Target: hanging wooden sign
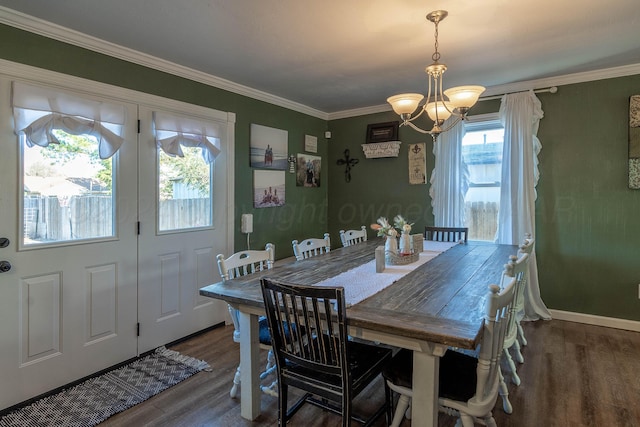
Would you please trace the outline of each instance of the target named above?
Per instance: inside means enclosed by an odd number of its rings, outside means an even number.
[[[410,144],[408,150],[408,161],[409,183],[412,184],[426,184],[426,143],[416,143],[414,144]]]

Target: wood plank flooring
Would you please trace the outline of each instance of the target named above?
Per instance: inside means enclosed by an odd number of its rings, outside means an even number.
[[[640,427],[640,333],[554,320],[524,323],[525,333],[530,344],[522,349],[526,362],[517,368],[523,383],[518,387],[510,383],[509,370],[503,367],[514,410],[512,415],[503,413],[500,397],[493,412],[499,427]],[[135,426],[257,426],[277,426],[277,398],[262,396],[262,414],[254,423],[241,418],[239,399],[230,399],[228,393],[239,358],[239,346],[231,341],[232,327],[228,326],[210,331],[171,347],[185,354],[208,361],[213,368],[212,372],[202,372],[139,405],[109,419],[101,425],[106,427]],[[288,425],[294,426],[315,427],[340,425],[339,417],[306,405]],[[365,413],[383,400],[382,381],[373,383],[354,404]],[[440,414],[439,427],[452,427],[455,423],[455,418]],[[387,425],[382,418],[375,426]],[[402,426],[409,427],[411,422],[405,419]]]

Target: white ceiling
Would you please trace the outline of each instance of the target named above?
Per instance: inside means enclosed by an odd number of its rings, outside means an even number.
[[[288,100],[325,113],[333,113],[382,105],[388,96],[401,92],[426,92],[424,67],[430,63],[434,47],[434,26],[424,18],[431,10],[444,9],[450,13],[439,27],[439,49],[448,70],[444,77],[445,88],[463,84],[479,84],[491,88],[515,83],[640,63],[640,3],[636,0],[443,0],[430,1],[400,0],[20,0],[0,0],[0,6],[121,46]],[[11,21],[17,14],[0,7],[0,22]]]

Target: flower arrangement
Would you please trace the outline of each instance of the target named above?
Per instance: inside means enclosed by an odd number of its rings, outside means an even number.
[[[394,226],[399,229],[400,229],[402,233],[407,234],[409,234],[414,223],[409,223],[400,215],[396,215],[394,218]]]
[[[386,217],[381,217],[377,219],[377,224],[371,224],[371,228],[377,231],[377,236],[381,237],[392,236],[394,237],[397,236],[397,231],[391,225]]]
[[[377,236],[382,237],[390,236],[395,237],[400,233],[410,234],[411,229],[413,223],[409,223],[400,215],[396,215],[394,218],[394,222],[393,226],[391,225],[386,217],[381,217],[377,219],[377,223],[370,226],[372,230],[377,230]]]
[[[413,250],[413,243],[410,234],[413,224],[406,221],[402,215],[396,215],[393,219],[393,226],[386,217],[379,217],[376,223],[370,226],[372,229],[377,231],[377,236],[385,238],[385,263],[392,265],[401,265],[410,263],[416,261],[419,256],[419,252]],[[400,233],[400,244],[398,244],[398,236]]]

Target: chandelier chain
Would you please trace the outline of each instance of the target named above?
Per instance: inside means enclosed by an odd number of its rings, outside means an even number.
[[[439,52],[438,51],[438,20],[434,21],[435,27],[435,31],[434,33],[435,41],[434,45],[435,49],[434,53],[432,55],[432,59],[434,62],[438,62],[441,56]]]

